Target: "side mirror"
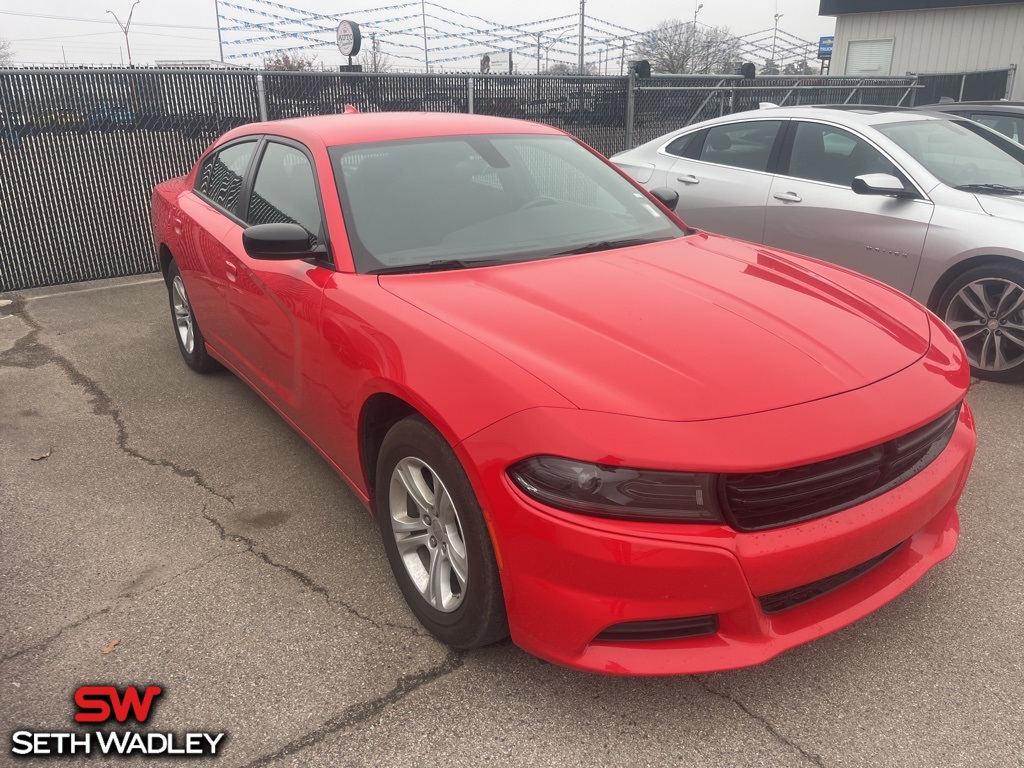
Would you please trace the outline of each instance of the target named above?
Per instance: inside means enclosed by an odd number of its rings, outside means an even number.
[[[313,250],[311,246],[309,233],[300,225],[293,223],[269,223],[250,226],[244,230],[242,236],[243,246],[247,254],[254,259],[273,260],[283,260],[304,258],[312,254]]]
[[[902,181],[890,174],[866,174],[854,178],[852,182],[852,189],[856,194],[901,197],[911,197],[915,196],[913,192],[907,190]]]
[[[679,199],[679,194],[674,189],[667,187],[660,187],[649,190],[650,194],[670,210],[674,211],[678,205]]]

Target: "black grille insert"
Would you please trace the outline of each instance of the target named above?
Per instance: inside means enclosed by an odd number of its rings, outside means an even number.
[[[839,573],[805,585],[776,593],[760,598],[762,611],[767,614],[776,613],[817,598],[855,579],[878,565],[897,551],[903,543],[865,562]]]
[[[719,627],[718,615],[707,615],[670,619],[629,622],[614,625],[605,630],[594,639],[598,642],[639,642],[677,639],[709,635],[716,633]]]
[[[921,428],[880,445],[841,457],[804,466],[763,473],[722,475],[721,500],[728,523],[737,530],[748,532],[784,526],[836,513],[885,493],[920,472],[944,450],[954,431],[960,411],[959,404],[954,410]]]

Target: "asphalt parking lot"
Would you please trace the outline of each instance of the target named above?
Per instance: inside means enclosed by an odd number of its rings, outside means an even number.
[[[755,668],[730,673],[659,679],[610,678],[563,670],[529,656],[508,642],[470,653],[453,652],[426,635],[406,609],[388,568],[375,524],[324,461],[244,384],[226,372],[201,377],[186,369],[173,342],[163,285],[152,275],[14,293],[0,309],[0,714],[4,742],[0,763],[27,764],[10,753],[14,730],[70,731],[75,688],[86,683],[163,687],[147,729],[227,732],[217,764],[331,766],[1020,766],[1024,749],[1024,545],[1024,387],[975,382],[969,399],[978,421],[979,452],[961,507],[962,535],[959,551],[901,598],[854,626]]]

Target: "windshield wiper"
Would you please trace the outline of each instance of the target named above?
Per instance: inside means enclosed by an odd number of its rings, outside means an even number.
[[[1018,195],[1022,194],[1022,190],[1018,188],[996,183],[971,183],[954,187],[959,190],[970,192],[976,192],[984,194],[1007,195]]]
[[[498,265],[508,263],[505,259],[469,259],[465,260],[455,259],[442,259],[421,263],[406,264],[380,268],[367,271],[366,274],[377,275],[443,271]]]
[[[664,241],[674,239],[671,237],[661,237],[657,238],[636,238],[628,239],[596,241],[576,248],[556,253],[552,256],[575,255],[610,250]]]

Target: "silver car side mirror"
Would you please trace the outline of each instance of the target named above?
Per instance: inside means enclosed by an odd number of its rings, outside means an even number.
[[[911,196],[901,180],[891,174],[865,174],[854,178],[852,182],[852,189],[856,194],[869,195],[893,196],[902,197]]]

